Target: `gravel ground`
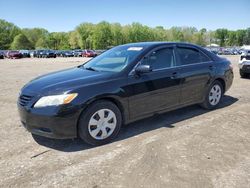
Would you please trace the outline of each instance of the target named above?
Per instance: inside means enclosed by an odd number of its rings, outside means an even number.
[[[226,56],[233,62],[235,77],[233,85],[226,94],[218,110],[206,111],[197,106],[192,106],[134,123],[123,127],[118,139],[112,143],[98,147],[91,147],[79,140],[55,140],[42,138],[34,140],[31,135],[20,124],[16,106],[16,102],[19,90],[28,81],[40,75],[57,70],[75,66],[87,60],[83,58],[30,59],[8,60],[0,60],[0,78],[1,82],[0,89],[0,165],[0,187],[111,187],[224,187],[249,187],[250,181],[250,79],[240,79],[237,64],[239,56]]]

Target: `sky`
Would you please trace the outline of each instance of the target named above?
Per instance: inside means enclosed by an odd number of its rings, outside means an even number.
[[[72,30],[81,23],[86,22],[97,23],[104,20],[112,23],[117,22],[123,25],[130,24],[134,22],[139,22],[150,27],[161,26],[166,28],[170,28],[173,26],[192,26],[199,29],[206,28],[210,30],[214,30],[218,28],[226,28],[231,30],[244,29],[250,27],[250,0],[0,0],[0,18],[13,23],[22,28],[28,28],[39,27],[44,28],[51,32],[68,31]]]

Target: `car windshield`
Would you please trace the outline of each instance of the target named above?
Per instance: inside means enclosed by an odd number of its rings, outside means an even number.
[[[143,47],[120,46],[119,46],[114,48],[113,48],[103,53],[95,58],[94,58],[88,62],[83,66],[84,68],[99,71],[118,72],[122,71],[125,67],[129,64],[142,52],[143,48]]]

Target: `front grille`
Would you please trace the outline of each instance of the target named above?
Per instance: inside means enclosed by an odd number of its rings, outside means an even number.
[[[20,95],[20,96],[18,101],[21,106],[27,106],[29,102],[30,102],[33,97],[28,95]]]

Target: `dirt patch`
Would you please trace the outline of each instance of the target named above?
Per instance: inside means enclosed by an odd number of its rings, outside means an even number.
[[[0,115],[0,187],[80,187],[214,187],[249,187],[250,181],[250,79],[240,79],[237,64],[239,56],[226,56],[233,62],[235,77],[232,88],[227,92],[219,109],[212,111],[206,111],[197,106],[192,106],[134,123],[123,128],[118,138],[113,143],[99,147],[91,147],[78,140],[53,140],[44,138],[34,139],[20,124],[16,106],[18,93],[23,85],[33,78],[46,73],[79,65],[87,59],[83,58],[30,59],[8,60],[0,60]]]

